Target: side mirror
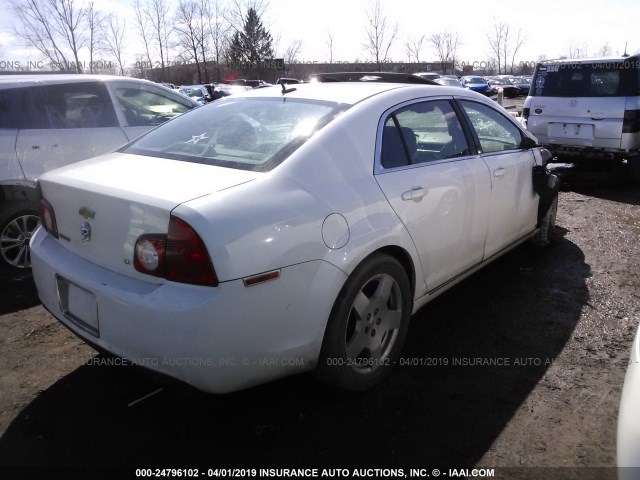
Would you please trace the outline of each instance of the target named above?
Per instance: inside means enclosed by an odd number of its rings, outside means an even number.
[[[548,163],[552,160],[553,156],[553,155],[549,150],[545,148],[541,148],[540,151],[541,156],[542,160],[542,166],[546,167]]]

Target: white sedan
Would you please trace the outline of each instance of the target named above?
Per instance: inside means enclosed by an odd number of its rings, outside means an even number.
[[[499,106],[475,92],[441,86],[380,83],[328,83],[264,89],[214,102],[169,122],[116,152],[47,173],[39,179],[43,224],[31,241],[34,279],[42,302],[64,325],[98,349],[210,392],[222,393],[238,390],[288,375],[312,370],[327,383],[361,391],[379,383],[398,360],[412,314],[439,294],[510,249],[530,239],[540,246],[550,242],[558,203],[556,179],[543,169],[548,153]]]

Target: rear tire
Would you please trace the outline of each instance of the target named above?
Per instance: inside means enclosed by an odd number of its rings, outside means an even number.
[[[406,337],[412,306],[410,283],[406,272],[397,260],[388,255],[379,253],[371,256],[356,268],[343,287],[332,309],[325,333],[316,374],[322,380],[334,386],[351,391],[361,391],[369,389],[381,383],[398,359]]]
[[[547,246],[553,242],[555,230],[557,212],[558,202],[558,197],[557,194],[542,220],[539,228],[535,235],[532,237],[531,242],[534,246],[541,247]]]

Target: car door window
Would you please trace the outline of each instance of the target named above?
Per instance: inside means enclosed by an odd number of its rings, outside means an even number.
[[[460,103],[467,115],[477,135],[481,147],[482,153],[487,153],[518,149],[521,147],[522,139],[522,135],[519,129],[506,118],[491,108],[476,102],[460,101]]]
[[[23,128],[42,129],[64,129],[87,128],[116,127],[117,123],[116,116],[107,91],[103,84],[95,82],[81,82],[42,86],[30,89],[24,99],[25,121]]]
[[[125,119],[125,126],[129,127],[150,126],[160,125],[166,121],[188,111],[194,107],[186,100],[182,102],[172,95],[171,97],[164,91],[145,85],[143,86],[131,84],[117,84],[114,89],[116,104]]]
[[[414,103],[401,108],[390,115],[385,122],[382,137],[382,148],[381,163],[384,168],[393,168],[405,165],[423,163],[469,155],[468,145],[458,118],[450,103],[445,100],[437,100],[425,102]]]

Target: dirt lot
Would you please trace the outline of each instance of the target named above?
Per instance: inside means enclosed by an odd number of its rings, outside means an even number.
[[[349,394],[328,389],[305,375],[231,395],[213,396],[163,388],[125,368],[100,365],[94,352],[62,327],[39,304],[31,279],[5,275],[0,280],[0,477],[11,478],[39,473],[41,478],[49,478],[55,467],[236,467],[392,467],[436,469],[494,467],[496,478],[615,478],[615,441],[618,404],[631,342],[640,318],[640,192],[632,186],[583,187],[561,192],[557,242],[547,250],[520,247],[422,309],[413,319],[403,359],[420,359],[421,366],[398,366],[383,386],[365,394]],[[9,466],[40,466],[41,470],[11,469],[11,476],[1,474]],[[502,360],[502,367],[482,364]]]

